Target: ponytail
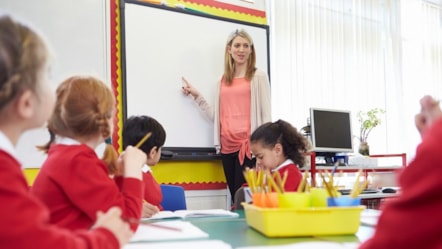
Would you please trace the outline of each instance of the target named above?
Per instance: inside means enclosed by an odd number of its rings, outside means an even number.
[[[114,147],[113,147],[111,138],[110,137],[105,140],[106,145],[104,153],[102,159],[105,163],[107,165],[108,169],[110,175],[120,174],[122,172],[119,172],[117,164],[118,156],[118,154]]]

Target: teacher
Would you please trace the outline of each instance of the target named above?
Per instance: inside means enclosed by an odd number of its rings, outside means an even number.
[[[221,156],[225,176],[232,200],[232,207],[234,206],[233,201],[235,193],[245,182],[243,172],[246,167],[255,167],[255,161],[251,154],[249,139],[251,134],[256,128],[264,123],[271,121],[271,109],[270,86],[267,74],[263,71],[255,67],[256,61],[256,56],[252,37],[243,29],[232,32],[228,37],[225,48],[224,73],[221,78],[217,83],[214,105],[209,104],[196,88],[191,85],[184,77],[182,79],[186,85],[182,89],[184,94],[192,96],[200,109],[208,115],[210,119],[214,121],[214,145],[217,151]]]

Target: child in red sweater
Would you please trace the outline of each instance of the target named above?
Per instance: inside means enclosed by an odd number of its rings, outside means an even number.
[[[139,148],[147,154],[147,161],[142,170],[143,172],[144,194],[143,213],[142,217],[150,217],[162,209],[160,204],[163,198],[160,186],[153,177],[150,167],[155,165],[159,162],[161,155],[161,150],[166,138],[166,133],[162,125],[158,121],[151,117],[143,115],[141,116],[134,116],[130,117],[124,122],[122,134],[123,140],[123,146],[124,148],[128,146],[137,144],[138,141],[142,139],[144,135],[150,132],[152,133],[151,137]]]
[[[306,153],[308,144],[305,137],[297,131],[297,129],[287,122],[282,120],[279,120],[275,122],[269,122],[262,125],[253,132],[250,139],[252,152],[256,159],[256,166],[259,168],[267,169],[273,172],[278,172],[282,178],[284,174],[287,174],[286,182],[284,187],[285,191],[297,191],[298,186],[302,179],[302,175],[299,169],[304,163],[304,153]]]
[[[89,230],[78,230],[74,232],[49,224],[49,211],[39,200],[30,194],[28,186],[15,152],[15,147],[22,133],[33,128],[41,127],[51,114],[54,106],[54,97],[49,84],[49,57],[48,48],[41,36],[25,25],[6,15],[0,15],[0,176],[0,194],[1,212],[0,219],[0,248],[24,249],[33,248],[38,249],[51,248],[92,249],[104,248],[115,249],[122,247],[129,240],[132,235],[128,224],[121,219],[121,209],[113,207],[105,214],[94,212],[95,224],[91,226]]]
[[[374,236],[370,239],[361,245],[360,249],[379,248],[418,248],[422,249],[429,248],[442,248],[442,237],[440,233],[442,225],[442,214],[439,213],[442,208],[442,200],[441,196],[442,188],[442,159],[441,155],[442,141],[442,112],[439,106],[439,102],[428,96],[424,96],[421,100],[421,112],[415,116],[416,126],[422,137],[422,142],[417,148],[415,156],[409,165],[404,169],[399,178],[399,185],[401,188],[400,195],[386,203],[377,224]]]
[[[105,211],[114,206],[120,207],[124,217],[139,220],[141,216],[143,191],[141,173],[141,168],[147,159],[144,152],[129,145],[122,154],[117,164],[117,155],[109,140],[113,129],[113,119],[115,102],[113,93],[106,84],[94,77],[73,76],[67,79],[57,87],[57,98],[54,112],[48,122],[48,129],[51,135],[50,142],[40,148],[47,151],[48,155],[31,189],[31,193],[40,199],[49,207],[51,215],[51,222],[70,229],[83,229],[91,227],[96,220],[95,213],[100,210]],[[103,159],[99,159],[95,151],[97,146],[103,143],[106,139],[107,144]],[[137,223],[130,225],[134,231],[137,227]]]

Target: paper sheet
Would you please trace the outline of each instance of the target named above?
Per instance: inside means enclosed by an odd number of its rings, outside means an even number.
[[[160,227],[156,226],[152,226],[144,224],[140,224],[136,232],[130,241],[130,242],[145,241],[173,240],[182,239],[207,238],[210,236],[208,234],[189,222],[184,221],[180,220],[173,220],[171,221],[167,221],[157,222],[153,223],[161,226],[173,228],[174,229],[167,229]],[[179,231],[175,230],[179,228]]]
[[[168,219],[175,218],[175,219],[179,218],[184,219],[189,218],[193,218],[216,217],[230,217],[234,218],[239,217],[239,214],[227,210],[221,209],[207,209],[203,210],[187,210],[165,211],[161,211],[149,218],[144,218],[141,220],[147,220]]]
[[[260,246],[240,247],[235,248],[237,249],[325,249],[323,248],[330,249],[357,249],[359,245],[359,243],[341,243],[335,242],[320,241],[316,242],[303,242],[284,245],[268,246]]]
[[[368,209],[362,210],[360,220],[362,225],[371,226],[376,226],[381,212],[380,210]]]
[[[129,244],[123,247],[123,249],[172,249],[176,248],[185,249],[209,249],[207,248],[214,249],[233,249],[230,245],[222,241],[218,240],[195,240],[191,241],[170,242],[152,243],[144,243],[146,244],[139,243],[133,244]]]

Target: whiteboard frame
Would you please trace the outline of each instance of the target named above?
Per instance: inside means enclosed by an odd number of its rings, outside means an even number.
[[[175,13],[181,15],[183,14],[195,16],[201,18],[201,22],[205,19],[214,20],[231,24],[238,24],[242,26],[257,28],[265,30],[265,35],[266,67],[261,69],[267,70],[270,79],[270,56],[269,33],[269,26],[246,22],[220,17],[210,15],[199,12],[186,10],[181,8],[173,8],[171,7],[133,0],[122,0],[120,6],[120,30],[121,52],[121,67],[122,85],[121,89],[122,99],[122,111],[123,124],[127,120],[129,112],[128,111],[128,74],[127,65],[128,63],[126,54],[127,52],[126,19],[126,4],[136,5],[142,8],[154,8],[163,11],[170,11],[166,13]],[[191,160],[200,159],[204,160],[211,159],[216,159],[220,157],[215,152],[214,147],[206,146],[176,146],[173,144],[168,144],[166,139],[165,147],[163,149],[163,154],[162,159],[168,159]],[[220,67],[220,76],[224,70]],[[213,137],[213,132],[207,135]],[[194,110],[199,111],[196,105]],[[165,127],[167,133],[169,134],[167,127]],[[223,44],[226,40],[222,40]],[[179,86],[177,86],[177,90],[179,90]],[[203,94],[206,98],[206,94]],[[161,120],[157,120],[161,123]]]

